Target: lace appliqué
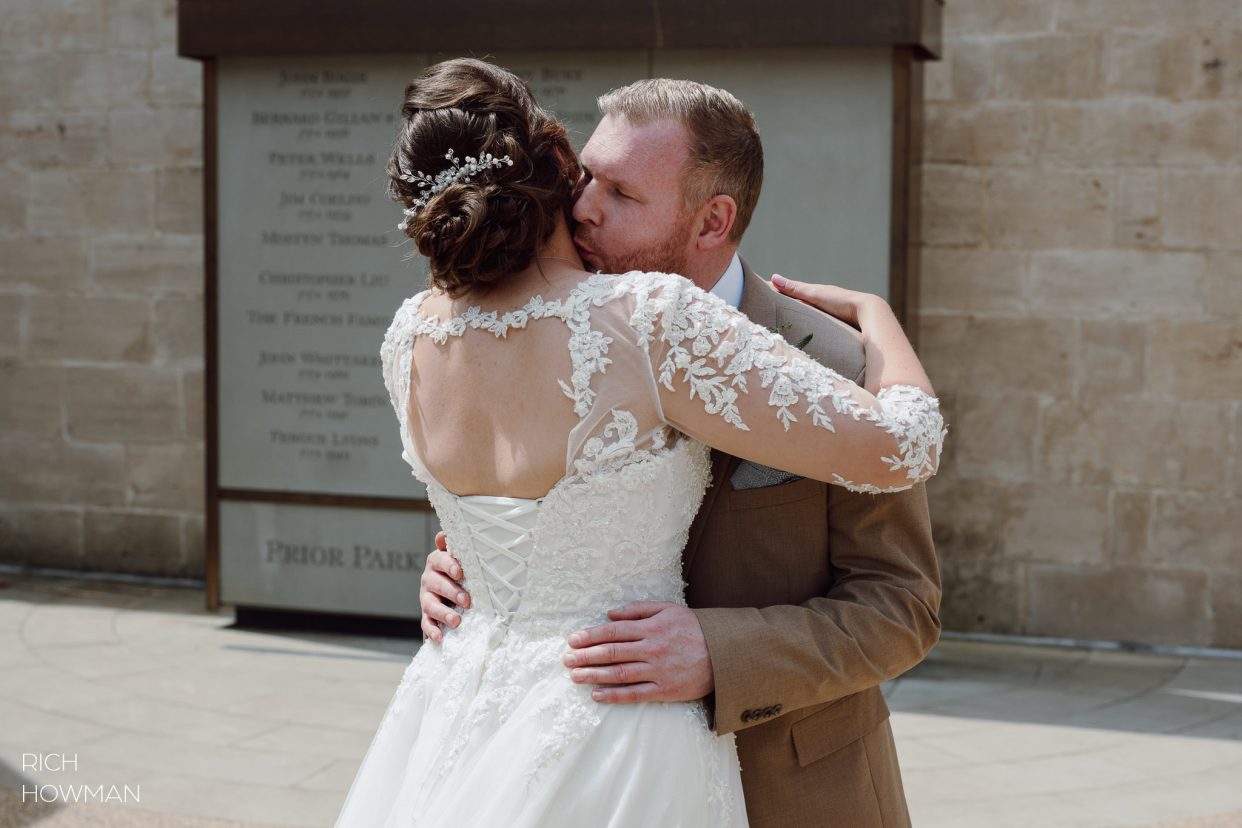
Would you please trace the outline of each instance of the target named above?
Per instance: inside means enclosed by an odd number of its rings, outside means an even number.
[[[855,401],[851,392],[852,383],[840,374],[793,349],[787,356],[773,353],[776,343],[785,339],[739,315],[716,295],[684,289],[689,283],[680,277],[661,274],[639,274],[641,278],[626,281],[639,298],[631,319],[639,345],[649,352],[658,335],[668,346],[658,368],[658,382],[671,392],[678,373],[689,388],[690,398],[702,399],[705,412],[718,415],[741,430],[749,430],[737,407],[738,393],[748,393],[746,374],[756,371],[762,389],[770,389],[768,402],[786,431],[798,418],[792,409],[802,403],[813,425],[834,432],[833,422],[823,404],[827,401],[835,413],[871,422],[898,440],[897,453],[879,458],[893,471],[904,469],[911,483],[886,488],[852,482],[834,474],[837,483],[853,491],[876,493],[902,491],[935,474],[946,432],[937,399],[916,387],[899,385],[885,388],[877,395],[879,411]]]

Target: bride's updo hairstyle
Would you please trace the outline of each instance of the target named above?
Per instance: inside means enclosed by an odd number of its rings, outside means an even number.
[[[431,284],[454,297],[469,290],[491,287],[499,278],[529,266],[537,247],[551,235],[561,215],[568,221],[581,168],[563,126],[537,104],[527,84],[511,72],[479,60],[461,58],[434,64],[407,85],[401,111],[403,122],[387,167],[389,196],[408,210],[403,229],[430,263]],[[508,156],[512,163],[486,166],[468,178],[461,177],[416,205],[425,195],[419,181],[402,179],[422,173],[432,179],[454,165],[445,155],[451,150],[460,164],[468,158],[480,159],[489,153],[497,160]]]

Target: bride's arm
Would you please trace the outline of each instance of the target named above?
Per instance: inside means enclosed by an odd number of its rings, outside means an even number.
[[[850,302],[862,331],[868,358],[866,389],[820,364],[728,305],[679,277],[662,277],[637,306],[632,323],[647,346],[664,419],[692,436],[737,457],[861,491],[901,491],[933,475],[937,470],[945,429],[930,382],[886,303],[830,287],[817,297],[825,304]]]

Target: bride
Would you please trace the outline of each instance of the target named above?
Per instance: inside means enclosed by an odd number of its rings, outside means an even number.
[[[403,301],[381,345],[383,376],[397,417],[405,460],[422,483],[461,563],[474,608],[439,644],[425,643],[408,664],[336,819],[337,828],[461,824],[485,826],[745,826],[746,816],[733,734],[715,736],[700,702],[601,705],[562,666],[568,633],[607,620],[607,609],[635,600],[684,602],[680,555],[709,478],[708,446],[775,468],[872,493],[907,488],[936,472],[945,429],[929,381],[888,307],[861,315],[868,360],[866,389],[834,373],[681,276],[661,273],[590,274],[570,241],[569,215],[581,171],[562,126],[537,105],[524,82],[495,65],[460,58],[430,67],[406,88],[400,132],[388,166],[390,195],[406,209],[400,226],[430,263],[430,288]]]

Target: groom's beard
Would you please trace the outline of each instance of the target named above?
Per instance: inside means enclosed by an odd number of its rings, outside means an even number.
[[[671,273],[685,275],[687,267],[686,249],[691,217],[683,214],[662,240],[645,248],[622,251],[603,251],[593,247],[592,240],[580,224],[578,235],[584,246],[594,251],[597,258],[601,260],[600,270],[605,273],[619,274],[635,270],[639,271]]]

